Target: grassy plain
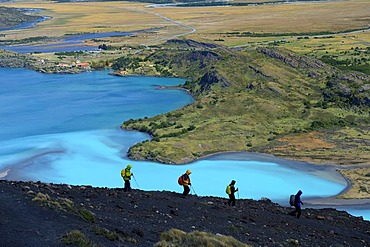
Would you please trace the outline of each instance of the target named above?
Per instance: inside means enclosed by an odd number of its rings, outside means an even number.
[[[109,32],[114,31],[121,32],[147,29],[154,28],[167,28],[171,30],[174,25],[152,13],[145,11],[144,4],[140,3],[120,2],[101,2],[65,3],[36,2],[38,3],[18,3],[4,4],[4,6],[11,7],[34,8],[39,8],[44,10],[39,15],[52,16],[50,20],[38,24],[35,28],[31,29],[14,30],[6,32],[6,39],[23,39],[29,37],[39,36],[58,37],[68,34]],[[145,37],[141,36],[142,40],[138,41],[137,45],[146,40]],[[155,39],[157,34],[153,33],[151,39]]]
[[[303,2],[296,2],[288,4],[254,6],[240,7],[209,7],[187,8],[162,8],[154,9],[155,12],[197,28],[197,34],[204,35],[204,38],[212,34],[232,32],[236,31],[243,32],[270,33],[289,33],[335,31],[342,31],[368,27],[369,19],[369,10],[368,1],[360,0],[362,1],[355,0],[353,1]]]
[[[232,47],[238,46],[246,47],[270,44],[278,45],[300,53],[318,57],[325,56],[341,61],[348,60],[347,64],[363,66],[359,70],[370,73],[366,67],[370,58],[370,52],[358,54],[352,51],[357,47],[357,51],[365,50],[369,47],[370,39],[369,25],[370,21],[370,5],[367,0],[354,0],[340,1],[304,2],[297,2],[285,4],[250,6],[208,7],[179,7],[149,8],[149,3],[111,2],[89,2],[55,3],[43,1],[30,1],[11,3],[2,3],[1,5],[12,7],[40,8],[45,10],[39,14],[53,17],[52,19],[38,24],[35,28],[3,32],[6,34],[0,40],[22,39],[39,36],[58,37],[69,34],[92,32],[128,31],[158,28],[158,30],[124,37],[104,38],[97,40],[88,40],[85,44],[96,46],[102,43],[116,46],[148,44],[147,45],[159,44],[166,40],[183,35],[187,38],[207,42],[211,42]],[[366,29],[369,30],[351,33],[347,31]],[[355,58],[358,62],[352,63],[348,61]],[[325,32],[330,35],[322,36]]]
[[[18,37],[33,36],[37,33],[47,36],[59,36],[65,34],[87,32],[128,31],[150,28],[161,28],[168,29],[168,34],[174,35],[184,32],[186,28],[182,24],[195,28],[196,32],[186,36],[197,40],[212,41],[216,39],[223,39],[222,44],[229,46],[233,46],[265,41],[271,41],[269,37],[262,38],[240,37],[229,33],[235,32],[270,33],[277,34],[331,32],[338,32],[369,27],[370,15],[370,6],[366,0],[351,0],[349,1],[307,2],[298,2],[286,4],[237,7],[183,7],[145,8],[149,4],[124,2],[75,2],[71,3],[31,2],[3,3],[2,5],[12,7],[41,8],[45,10],[41,14],[52,16],[51,20],[38,24],[36,28],[31,30],[11,31],[7,33],[8,37]],[[158,39],[154,35],[153,40]]]
[[[262,45],[271,44],[289,49],[299,53],[317,57],[327,55],[368,60],[370,55],[366,51],[370,44],[370,31],[349,32],[347,31],[369,28],[370,18],[370,5],[368,0],[339,0],[320,2],[298,2],[286,4],[237,7],[181,7],[147,8],[145,3],[115,2],[89,2],[55,3],[44,1],[1,3],[2,6],[11,7],[38,8],[44,9],[39,15],[52,16],[50,20],[38,24],[35,28],[2,32],[6,35],[0,36],[0,40],[22,39],[39,36],[58,37],[68,34],[75,34],[89,32],[129,31],[153,28],[160,28],[156,31],[124,37],[105,38],[97,40],[88,40],[86,44],[97,45],[103,43],[115,46],[138,46],[142,44],[159,44],[168,39],[181,35],[195,40],[220,44],[230,47],[254,47]],[[271,146],[270,152],[282,157],[293,158],[319,163],[333,163],[345,165],[368,165],[370,159],[368,145],[370,132],[353,128],[341,129],[323,133],[310,133],[280,137],[280,133],[285,133],[293,128],[291,123],[282,121],[274,127],[275,134],[271,134],[268,126],[257,122],[261,119],[250,117],[229,117],[227,112],[217,112],[216,105],[201,112],[218,115],[203,123],[197,123],[197,129],[213,129],[215,139],[223,139],[223,144],[216,141],[205,144],[198,141],[208,139],[205,132],[198,132],[198,135],[189,135],[189,143],[176,142],[172,151],[165,151],[174,154],[180,149],[175,146],[189,146],[191,150],[201,150],[194,153],[200,156],[209,154],[203,151],[208,144],[214,152],[213,147],[218,147],[219,151],[232,150],[242,151],[246,149],[245,143],[251,146],[267,144],[270,137],[281,143],[287,144]],[[277,68],[265,67],[261,60],[262,71],[268,71],[269,75],[289,80],[289,73],[281,74]],[[240,132],[247,133],[236,140],[229,137],[227,129],[221,123],[226,121],[230,123],[230,132],[238,128]],[[119,52],[113,53],[109,52],[99,58],[86,56],[85,61],[97,59],[113,59],[123,55]],[[183,118],[184,124],[192,125],[199,109],[192,105],[194,113]],[[270,113],[275,106],[268,101],[255,102],[261,109],[268,108]],[[243,97],[235,93],[234,102],[229,102],[228,110],[235,108]],[[64,60],[52,54],[34,54],[39,58],[45,58],[60,61]],[[251,122],[257,124],[261,133],[253,134],[249,126]],[[270,82],[269,87],[279,91],[281,86]],[[356,170],[351,176],[351,169],[344,174],[355,180]],[[303,120],[294,124],[305,126],[307,122]],[[239,126],[232,124],[241,121],[246,124]],[[261,134],[268,137],[264,139],[258,138]],[[176,156],[187,156],[187,154],[177,153]],[[210,104],[200,102],[203,107]],[[300,87],[305,87],[302,79]],[[329,33],[328,36],[320,36],[324,33]],[[343,113],[335,112],[338,116]]]

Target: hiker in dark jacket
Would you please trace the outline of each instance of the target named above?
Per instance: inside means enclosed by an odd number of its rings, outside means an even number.
[[[187,170],[185,174],[182,175],[183,187],[184,191],[183,192],[183,196],[187,196],[185,195],[189,194],[190,190],[189,186],[191,186],[190,177],[188,176],[192,173],[191,172],[190,170]]]
[[[235,185],[236,181],[234,180],[233,179],[229,185],[230,189],[228,192],[230,193],[228,193],[229,197],[228,204],[230,206],[235,206],[236,199],[235,198],[235,192],[239,191],[237,190],[239,189],[235,189]]]
[[[301,205],[303,205],[303,203],[301,199],[302,192],[300,189],[295,196],[294,205],[295,209],[294,211],[290,213],[290,215],[295,216],[297,212],[297,218],[299,219],[301,215]]]

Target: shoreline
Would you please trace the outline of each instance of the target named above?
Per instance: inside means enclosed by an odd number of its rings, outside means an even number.
[[[7,169],[7,170],[0,172],[0,179],[4,179],[8,174],[11,170],[12,169]]]
[[[332,181],[344,184],[345,188],[339,193],[335,195],[327,197],[308,197],[306,200],[303,196],[304,208],[325,208],[329,207],[338,209],[343,208],[348,209],[366,209],[370,210],[370,199],[347,199],[335,198],[351,189],[352,185],[350,181],[336,170],[337,165],[323,165],[305,162],[283,159],[270,154],[247,152],[223,152],[221,153],[210,154],[201,158],[197,159],[197,161],[206,159],[211,160],[231,160],[254,161],[275,163],[279,165],[287,167],[291,169],[303,171]],[[17,172],[21,167],[25,165],[23,161],[16,164],[15,170],[9,167],[2,171],[0,171],[0,180],[17,181],[25,181],[20,177],[17,178]],[[276,203],[283,205],[287,204],[280,201]],[[46,152],[49,153],[57,153],[63,151],[55,151],[53,152]],[[30,159],[36,158],[34,156]]]
[[[355,209],[361,208],[370,209],[370,198],[366,199],[352,198],[354,199],[342,199],[337,197],[345,193],[353,187],[351,181],[336,170],[340,168],[344,169],[338,165],[326,164],[317,164],[300,161],[285,159],[269,154],[249,152],[223,152],[208,155],[196,160],[208,159],[213,160],[228,159],[253,161],[254,160],[273,163],[293,169],[309,173],[332,181],[341,183],[345,185],[345,188],[339,193],[335,195],[327,197],[310,197],[306,199],[303,199],[305,205],[315,207],[349,207]]]

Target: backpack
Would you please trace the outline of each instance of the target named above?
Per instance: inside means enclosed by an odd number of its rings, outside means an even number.
[[[231,193],[231,187],[229,184],[226,188],[226,194],[230,195]]]
[[[181,187],[184,183],[183,180],[183,175],[181,175],[178,179],[178,183]]]
[[[293,206],[294,206],[295,202],[295,195],[290,195],[289,202],[290,205]]]

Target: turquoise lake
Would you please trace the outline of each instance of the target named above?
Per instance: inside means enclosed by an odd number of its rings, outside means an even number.
[[[5,179],[13,180],[36,181],[105,187],[123,187],[120,171],[128,164],[132,164],[136,180],[131,181],[132,187],[144,190],[167,190],[181,192],[182,188],[177,183],[177,178],[188,169],[192,170],[191,176],[193,187],[192,193],[199,195],[208,195],[226,197],[225,186],[233,179],[237,181],[236,185],[239,189],[239,198],[249,198],[258,199],[265,197],[286,205],[290,194],[296,193],[299,188],[304,192],[302,198],[333,196],[341,192],[346,186],[345,180],[334,177],[324,170],[319,172],[292,168],[290,161],[244,153],[235,153],[213,156],[185,165],[177,166],[129,160],[126,155],[127,150],[134,144],[150,138],[147,134],[131,131],[123,131],[119,127],[122,122],[131,118],[150,117],[177,109],[193,102],[192,97],[183,90],[159,90],[158,85],[173,86],[185,83],[185,79],[146,77],[117,77],[109,75],[109,71],[105,71],[68,75],[43,74],[23,69],[0,69],[0,127],[0,172]]]

